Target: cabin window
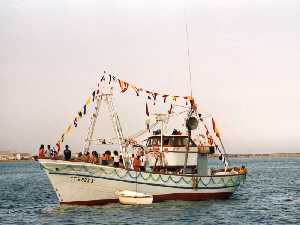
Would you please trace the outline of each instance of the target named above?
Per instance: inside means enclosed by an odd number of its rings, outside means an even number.
[[[163,144],[164,146],[168,146],[169,144],[169,140],[170,142],[169,137],[163,137]]]
[[[188,137],[184,136],[164,136],[163,139],[163,144],[164,146],[175,147],[183,147],[187,146]],[[159,136],[155,136],[157,137],[150,137],[152,138],[148,139],[147,146],[154,146],[161,145],[161,137]],[[190,146],[192,147],[196,147],[196,145],[191,138],[190,142]]]
[[[183,146],[187,146],[188,141],[188,137],[184,137],[182,140],[182,144]],[[190,141],[189,146],[192,147],[196,147],[196,145],[192,139],[190,139]]]
[[[161,138],[159,137],[153,137],[149,139],[147,145],[148,147],[151,146],[161,145]]]
[[[178,146],[178,138],[176,137],[170,137],[169,140],[170,147],[171,146],[175,147]]]

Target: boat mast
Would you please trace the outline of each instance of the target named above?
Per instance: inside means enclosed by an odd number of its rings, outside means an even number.
[[[92,139],[94,132],[95,127],[99,113],[99,108],[100,110],[101,104],[102,96],[100,96],[96,98],[96,105],[93,113],[91,117],[91,121],[86,138],[85,139],[84,149],[84,153],[89,152],[92,141]]]
[[[190,54],[189,31],[188,26],[186,8],[184,4],[184,10],[185,28],[186,37],[187,51],[188,71],[189,76],[190,90],[190,96],[192,97],[193,94],[192,89],[192,82],[191,65]],[[190,146],[191,134],[191,130],[187,125],[188,141],[186,148],[185,158],[183,171],[184,175],[187,171],[187,165],[189,152]],[[188,118],[192,115],[188,115],[187,121],[190,119]],[[192,104],[191,106],[191,113],[192,111]]]
[[[112,121],[113,127],[118,139],[120,150],[124,158],[124,166],[126,166],[126,160],[125,160],[127,157],[126,151],[126,147],[124,145],[124,137],[120,121],[113,101],[113,97],[112,90],[110,90],[110,94],[106,95],[105,96],[105,100],[108,106],[109,112],[110,112],[110,116]]]
[[[189,33],[189,29],[187,20],[186,9],[184,5],[184,11],[185,27],[186,38],[187,52],[188,69],[189,78],[190,88],[190,96],[192,96],[193,95],[192,90],[192,80],[191,67],[190,52]]]
[[[127,153],[126,148],[124,145],[124,138],[122,129],[118,114],[117,113],[113,100],[113,94],[111,88],[108,93],[103,93],[99,96],[97,97],[97,101],[95,109],[93,114],[92,114],[90,127],[89,127],[87,136],[86,136],[84,148],[84,152],[88,152],[90,149],[91,144],[93,135],[94,133],[95,127],[99,113],[100,106],[101,106],[103,100],[106,104],[107,104],[114,131],[115,131],[118,141],[118,143],[120,147],[120,151],[122,154],[124,158],[124,166],[126,166],[126,162],[125,158],[127,157]]]

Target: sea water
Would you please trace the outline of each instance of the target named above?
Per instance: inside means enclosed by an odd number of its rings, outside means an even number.
[[[216,200],[196,202],[171,201],[144,206],[126,206],[115,203],[102,206],[78,206],[60,205],[46,175],[41,169],[37,162],[10,162],[0,163],[0,224],[124,224],[238,224],[300,224],[300,158],[244,158],[231,160],[232,166],[245,164],[249,172],[246,183],[228,200]]]

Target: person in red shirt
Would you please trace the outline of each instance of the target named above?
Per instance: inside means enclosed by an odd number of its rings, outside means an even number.
[[[134,158],[133,163],[133,169],[136,171],[140,171],[141,161],[140,160],[140,156],[136,156],[138,157]]]
[[[39,149],[38,155],[40,156],[37,158],[41,159],[44,159],[45,157],[45,152],[44,145],[42,144]]]

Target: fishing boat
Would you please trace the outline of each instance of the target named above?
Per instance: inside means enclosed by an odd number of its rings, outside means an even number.
[[[97,87],[89,97],[83,107],[76,115],[72,124],[67,127],[57,142],[57,146],[62,145],[71,129],[76,129],[80,120],[87,115],[87,107],[93,107],[90,119],[91,120],[83,148],[83,154],[93,151],[92,143],[111,146],[111,151],[115,151],[112,144],[117,147],[117,152],[123,157],[122,166],[114,166],[108,163],[93,163],[78,159],[64,160],[54,157],[50,159],[40,158],[39,162],[42,168],[46,172],[60,203],[89,205],[110,203],[120,201],[115,191],[122,190],[135,192],[148,193],[144,196],[153,198],[153,202],[157,202],[169,200],[177,200],[196,201],[214,199],[225,199],[230,197],[239,187],[245,181],[247,172],[244,167],[232,167],[228,158],[219,132],[211,115],[202,115],[197,106],[195,99],[191,96],[166,95],[136,87],[110,74],[104,73],[99,80]],[[146,127],[134,135],[124,136],[120,118],[113,100],[113,95],[117,89],[123,94],[131,91],[138,97],[145,97],[146,103]],[[93,137],[100,110],[105,103],[108,107],[113,128],[116,137],[109,138]],[[132,154],[136,156],[142,156],[147,160],[144,169],[137,169],[133,167]],[[218,154],[222,167],[216,169],[208,167],[208,161],[211,154]],[[150,113],[149,106],[158,107],[159,103],[170,105],[170,109],[164,113]],[[172,125],[169,120],[177,118],[182,119],[185,125],[181,129],[174,128],[172,132],[168,131],[167,127]],[[143,135],[147,135],[147,139],[137,140]],[[212,128],[208,126],[208,121],[212,121]],[[122,194],[124,198],[129,197]]]

